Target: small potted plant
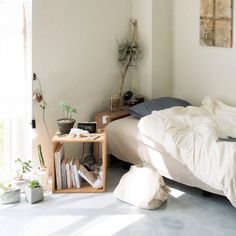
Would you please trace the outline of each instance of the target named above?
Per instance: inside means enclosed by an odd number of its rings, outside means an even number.
[[[42,147],[40,143],[38,146],[38,161],[39,165],[37,171],[37,180],[38,180],[40,184],[43,188],[45,190],[47,189],[48,181],[48,170],[45,164],[44,157],[43,158]]]
[[[19,187],[15,185],[10,183],[6,185],[0,183],[0,202],[3,204],[7,204],[12,203],[19,202],[21,198],[20,193],[20,189]]]
[[[71,106],[66,102],[62,101],[61,103],[60,101],[60,107],[62,110],[63,114],[63,118],[57,120],[57,122],[60,134],[68,134],[73,127],[75,122],[75,119],[72,118],[73,115],[76,114],[77,110]]]
[[[37,180],[31,180],[30,182],[29,180],[27,187],[26,185],[25,193],[25,197],[26,201],[31,203],[32,204],[43,200],[44,196],[43,192],[43,188],[39,183]]]
[[[24,161],[19,158],[18,157],[15,161],[15,162],[17,166],[17,171],[16,169],[17,175],[14,180],[15,180],[15,184],[20,187],[21,192],[24,192],[25,188],[25,187],[27,184],[28,180],[25,176],[26,174],[30,172],[32,168],[30,159],[29,161]]]

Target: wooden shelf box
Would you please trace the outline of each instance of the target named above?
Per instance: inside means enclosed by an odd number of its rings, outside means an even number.
[[[56,135],[52,138],[52,143],[53,157],[51,158],[52,164],[52,189],[53,193],[78,193],[85,192],[89,193],[94,192],[104,192],[105,190],[106,183],[107,161],[107,156],[106,137],[106,133],[104,132],[100,132],[102,133],[89,134],[91,135],[95,135],[99,136],[95,139],[91,139],[91,136],[79,138],[72,138],[67,135],[60,136]],[[56,189],[56,184],[55,163],[55,152],[60,144],[64,144],[65,143],[94,143],[94,155],[96,159],[97,163],[98,162],[99,154],[99,145],[101,145],[102,161],[102,175],[103,187],[98,189],[94,188],[87,183],[87,182],[83,181],[81,188],[75,189],[76,188],[63,189],[59,189],[61,190]]]

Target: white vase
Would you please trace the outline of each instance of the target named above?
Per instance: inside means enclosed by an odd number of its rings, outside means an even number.
[[[20,180],[17,179],[15,180],[14,181],[15,186],[16,185],[20,188],[20,192],[23,193],[25,192],[25,189],[29,181],[30,180],[24,179],[18,179]]]
[[[109,108],[110,112],[115,112],[119,111],[120,107],[120,97],[118,95],[114,95],[110,97],[109,100]]]
[[[48,169],[46,168],[42,168],[44,169],[39,169],[37,172],[36,178],[39,182],[41,186],[42,186],[44,191],[47,190],[48,186]]]

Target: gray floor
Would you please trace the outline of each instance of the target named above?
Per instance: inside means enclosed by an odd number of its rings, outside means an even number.
[[[27,203],[22,199],[21,203],[10,205],[0,205],[0,235],[9,236],[17,236],[40,235],[45,236],[104,235],[136,235],[153,235],[157,236],[162,235],[199,235],[203,236],[220,235],[236,235],[236,209],[232,207],[226,198],[217,196],[213,196],[209,198],[203,197],[201,191],[181,185],[171,181],[166,181],[168,185],[172,188],[172,192],[167,201],[162,207],[156,210],[148,210],[140,209],[119,201],[113,197],[112,192],[117,184],[124,170],[117,168],[113,168],[108,170],[108,187],[106,193],[92,194],[56,194],[46,196],[44,201],[40,203],[32,205]]]

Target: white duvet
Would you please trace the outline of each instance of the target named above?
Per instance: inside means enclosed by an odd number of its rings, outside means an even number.
[[[226,197],[230,200],[234,207],[236,207],[236,142],[218,142],[217,139],[229,136],[236,137],[236,107],[229,106],[216,99],[206,97],[203,101],[201,107],[190,106],[185,108],[183,107],[175,107],[159,111],[153,111],[152,114],[141,119],[138,124],[139,129],[141,133],[162,144],[166,150],[176,159],[187,166],[194,174],[199,179],[216,189],[223,191]]]

